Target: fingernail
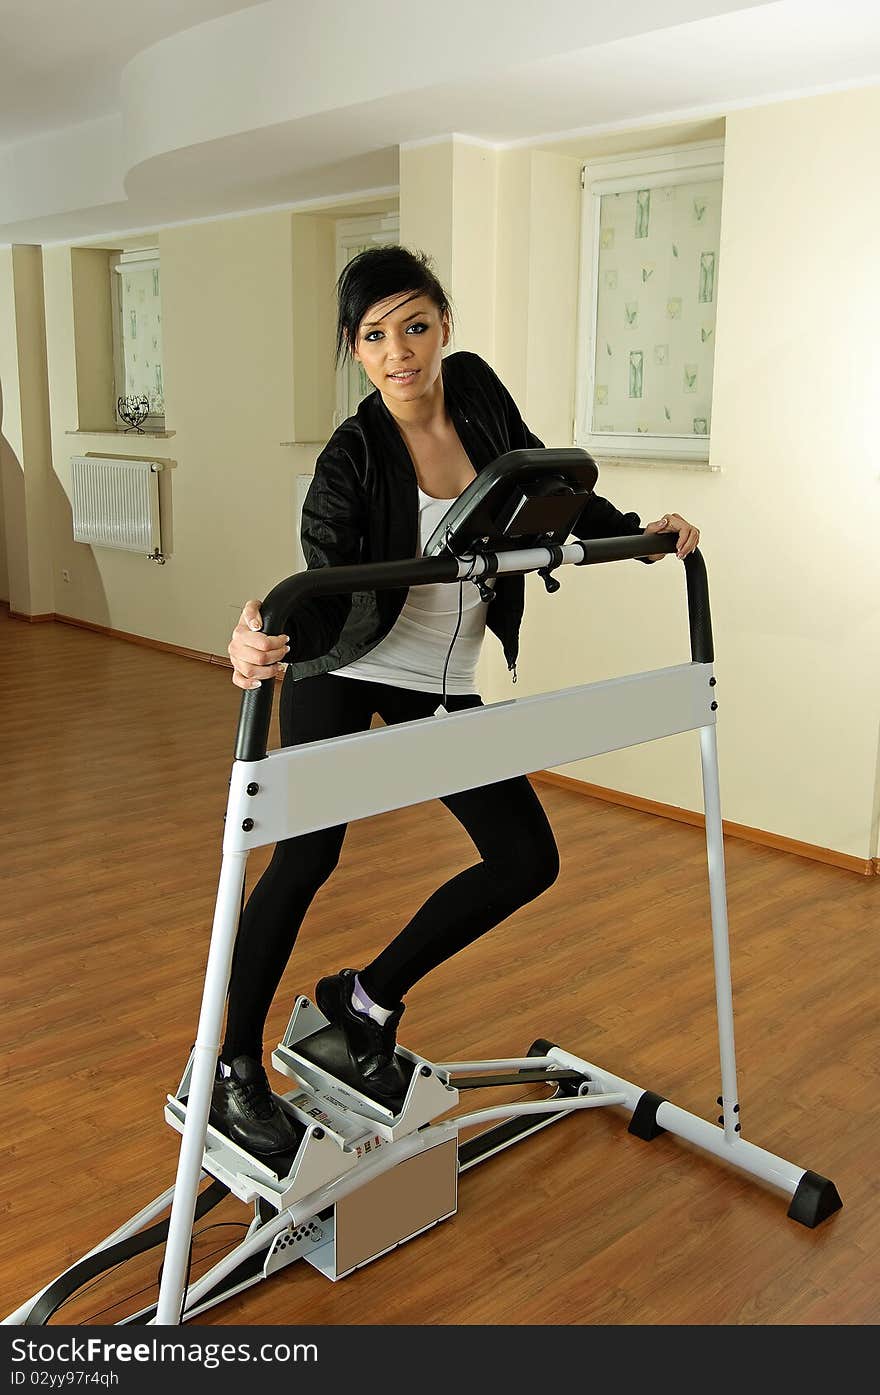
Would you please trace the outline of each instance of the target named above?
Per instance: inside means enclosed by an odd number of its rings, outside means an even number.
[[[286,644],[284,650],[285,653],[290,651],[290,644]]]
[[[280,636],[281,640],[289,645],[289,639],[290,639],[289,635],[285,634]]]
[[[257,621],[249,620],[248,625],[251,630],[256,631],[261,628],[261,624]]]
[[[256,689],[261,687],[261,680],[256,680],[251,683],[250,688],[252,690]]]

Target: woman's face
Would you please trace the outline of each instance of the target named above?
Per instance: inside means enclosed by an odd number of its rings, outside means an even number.
[[[389,402],[402,404],[418,400],[432,390],[441,372],[442,351],[449,341],[449,320],[427,294],[410,292],[392,296],[377,303],[368,310],[360,325],[353,356],[363,367],[370,381]]]

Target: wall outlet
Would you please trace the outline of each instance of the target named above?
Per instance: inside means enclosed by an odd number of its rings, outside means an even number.
[[[65,568],[61,570],[61,575],[64,582],[69,583],[71,580],[71,575],[69,570]]]

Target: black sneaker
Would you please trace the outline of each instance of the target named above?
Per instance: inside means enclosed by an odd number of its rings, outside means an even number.
[[[281,1107],[270,1088],[265,1069],[259,1061],[242,1054],[233,1060],[230,1076],[219,1076],[214,1086],[210,1122],[236,1143],[250,1151],[262,1154],[272,1154],[296,1150],[299,1143],[299,1135],[294,1121]]]
[[[337,974],[323,978],[316,984],[315,999],[318,1007],[337,1031],[333,1043],[322,1042],[322,1063],[341,1079],[362,1089],[367,1094],[386,1104],[401,1104],[410,1079],[395,1054],[397,1029],[405,1007],[401,1003],[383,1025],[353,1008],[351,1000],[356,970],[344,969]],[[335,1052],[327,1053],[328,1044],[335,1046]],[[325,1036],[326,1030],[318,1035]]]

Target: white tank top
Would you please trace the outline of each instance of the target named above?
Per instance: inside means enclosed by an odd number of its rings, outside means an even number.
[[[338,675],[439,694],[443,692],[443,671],[446,664],[446,693],[457,695],[476,693],[475,671],[484,633],[487,604],[481,600],[477,587],[471,582],[457,584],[453,582],[410,587],[401,613],[388,635],[363,657],[333,672]],[[454,500],[434,498],[419,489],[419,555]],[[450,644],[458,626],[458,633],[449,655]],[[461,623],[459,627],[459,595],[461,591]]]

